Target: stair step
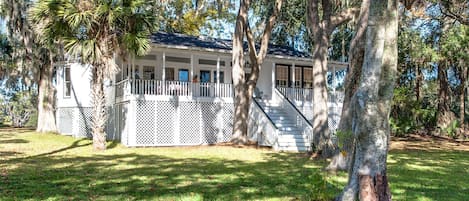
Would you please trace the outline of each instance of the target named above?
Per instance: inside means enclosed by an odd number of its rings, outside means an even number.
[[[281,128],[277,128],[281,131],[298,131],[299,133],[300,130],[298,128],[294,127],[279,127]]]
[[[274,123],[276,127],[277,126],[278,128],[283,127],[295,127],[296,125],[292,122],[284,122],[282,123]]]
[[[307,136],[306,136],[299,134],[288,134],[286,135],[279,135],[278,138],[280,140],[286,139],[287,140],[291,140],[289,139],[293,140],[302,139],[306,140],[308,139]]]
[[[278,150],[283,151],[301,152],[305,152],[310,150],[310,147],[305,147],[289,146],[280,146],[279,145]]]
[[[309,146],[310,141],[307,139],[302,138],[292,139],[285,139],[287,138],[280,139],[279,137],[278,142],[281,145],[290,144],[298,146],[298,145],[305,146]]]

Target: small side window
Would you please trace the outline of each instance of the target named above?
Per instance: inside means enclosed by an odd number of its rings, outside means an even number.
[[[64,69],[64,97],[70,97],[71,95],[71,79],[70,70],[70,66],[65,66]]]

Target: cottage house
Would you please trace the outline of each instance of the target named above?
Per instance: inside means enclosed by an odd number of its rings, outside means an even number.
[[[118,140],[126,146],[136,147],[141,146],[174,146],[211,144],[229,141],[232,133],[233,113],[233,87],[231,77],[231,40],[226,40],[157,32],[151,36],[152,50],[146,55],[141,57],[117,58],[116,61],[121,68],[120,72],[105,84],[109,119],[106,129],[108,139]],[[312,115],[312,90],[313,84],[312,61],[308,54],[285,47],[270,45],[268,54],[262,67],[250,113],[249,128],[249,136],[261,145],[270,146],[278,150],[304,151],[311,149],[312,129],[311,125]],[[90,84],[91,72],[89,66],[71,62],[57,69],[57,105],[56,116],[60,133],[80,137],[91,137],[90,121],[91,117]],[[335,73],[331,73],[332,77],[329,104],[329,125],[332,130],[336,128],[341,108],[341,92],[335,92]],[[331,72],[343,70],[347,67],[346,63],[330,61],[329,68]]]

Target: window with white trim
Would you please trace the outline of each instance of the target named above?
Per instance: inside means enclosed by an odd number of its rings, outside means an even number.
[[[70,66],[64,66],[64,97],[70,97],[71,95],[71,81]]]

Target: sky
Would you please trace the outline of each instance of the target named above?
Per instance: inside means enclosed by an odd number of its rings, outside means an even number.
[[[0,33],[5,33],[6,29],[4,20],[2,19],[0,19]]]

